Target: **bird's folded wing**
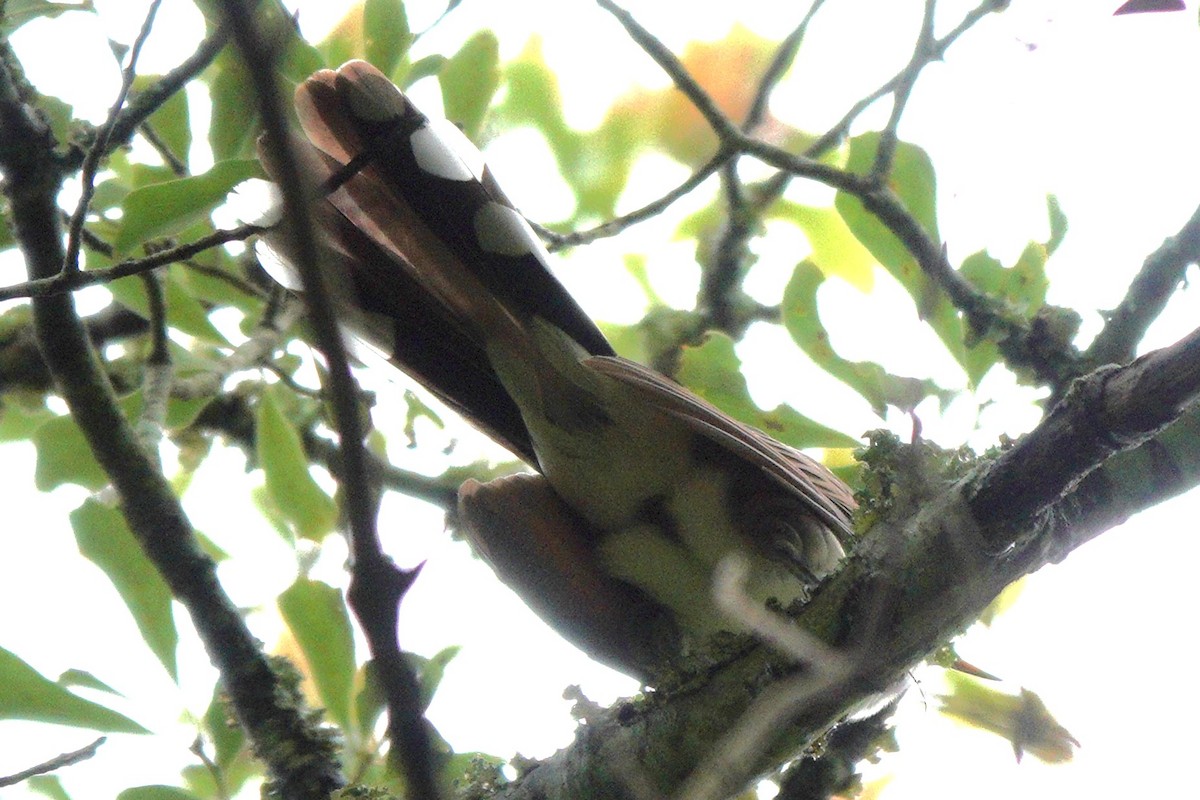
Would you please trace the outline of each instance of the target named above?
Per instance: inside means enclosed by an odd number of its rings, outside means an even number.
[[[854,537],[850,523],[856,503],[849,488],[826,468],[815,460],[745,424],[739,422],[673,381],[638,363],[617,357],[594,357],[586,360],[588,366],[639,391],[646,403],[683,422],[697,433],[744,460],[749,467],[757,468],[802,501],[841,540],[848,543]]]

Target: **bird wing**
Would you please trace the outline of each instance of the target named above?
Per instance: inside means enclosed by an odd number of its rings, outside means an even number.
[[[636,362],[617,357],[594,357],[584,361],[588,366],[639,391],[646,403],[683,422],[695,432],[741,458],[793,494],[845,542],[853,538],[850,521],[857,504],[849,487],[813,458],[734,419],[672,380]]]

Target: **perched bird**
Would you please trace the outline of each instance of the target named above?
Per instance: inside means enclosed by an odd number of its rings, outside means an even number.
[[[465,137],[449,123],[439,130],[374,66],[356,61],[312,75],[296,91],[296,110],[307,140],[300,148],[303,171],[325,192],[316,214],[326,251],[323,256],[350,331],[390,357],[394,363],[537,471],[481,484],[470,480],[459,491],[458,526],[503,580],[562,634],[597,659],[648,680],[673,657],[710,633],[740,628],[718,611],[712,598],[712,571],[725,556],[736,553],[749,560],[751,595],[787,603],[804,597],[842,558],[854,501],[849,488],[815,460],[727,416],[667,377],[616,355],[603,335],[548,270],[548,254],[522,216],[513,208]],[[259,151],[269,173],[273,159],[269,141]],[[286,261],[287,242],[272,244]]]

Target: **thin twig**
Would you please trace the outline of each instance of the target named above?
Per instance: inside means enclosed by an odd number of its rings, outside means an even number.
[[[256,285],[218,267],[200,263],[192,259],[186,259],[179,262],[187,270],[222,282],[250,297],[262,300],[267,299],[268,292]]]
[[[109,150],[128,144],[139,127],[174,94],[179,91],[211,64],[226,44],[228,37],[228,30],[222,25],[203,41],[192,55],[153,84],[135,95],[118,115],[112,128],[108,143]],[[79,167],[81,155],[75,151],[63,160],[63,169],[68,172]]]
[[[815,0],[797,26],[780,44],[771,62],[761,78],[749,110],[746,117],[743,121],[742,128],[746,133],[753,133],[765,118],[771,93],[791,66],[799,49],[802,44],[812,20],[823,5],[826,0]]]
[[[147,142],[153,147],[174,175],[178,177],[183,177],[189,174],[186,164],[172,151],[170,147],[158,134],[152,125],[148,122],[144,122],[138,129]]]
[[[79,271],[79,254],[81,243],[81,234],[95,189],[94,182],[102,159],[106,154],[119,113],[132,86],[136,73],[136,66],[142,49],[152,30],[154,20],[162,0],[153,0],[149,8],[141,29],[132,46],[128,64],[122,74],[122,82],[116,99],[108,117],[99,130],[95,140],[84,159],[80,175],[81,195],[68,227],[68,240],[62,271],[67,274]]]
[[[217,800],[228,800],[230,795],[226,785],[224,771],[208,755],[204,747],[204,741],[198,734],[189,749],[200,761],[205,768],[213,782]]]
[[[151,349],[145,361],[142,389],[142,408],[136,423],[136,431],[148,456],[161,468],[159,446],[163,433],[171,387],[172,363],[168,345],[168,327],[165,298],[161,281],[156,273],[142,273],[140,278],[146,291],[151,335]]]
[[[320,247],[310,218],[309,191],[292,148],[288,118],[274,71],[275,54],[258,32],[251,0],[231,0],[225,4],[226,15],[253,82],[266,138],[276,149],[275,176],[282,195],[286,235],[290,237],[295,266],[301,277],[315,338],[327,362],[328,390],[334,426],[338,433],[342,468],[340,487],[349,524],[352,576],[348,599],[364,630],[388,705],[393,757],[402,770],[411,796],[433,800],[440,795],[434,775],[432,748],[416,678],[400,651],[398,636],[398,606],[416,574],[399,570],[384,553],[376,529],[376,477],[369,472],[356,387],[338,325],[333,294],[319,262]]]
[[[920,73],[930,61],[929,53],[934,43],[934,21],[936,0],[926,0],[924,12],[913,55],[907,68],[901,72],[893,93],[892,109],[888,121],[880,132],[879,142],[872,167],[868,174],[868,181],[874,185],[882,185],[890,172],[899,141],[897,129]]]
[[[37,278],[8,287],[0,288],[0,301],[21,298],[43,297],[68,293],[87,286],[112,282],[117,279],[150,271],[174,263],[185,261],[206,250],[234,241],[239,241],[267,230],[261,226],[247,224],[233,229],[221,230],[188,244],[170,248],[146,257],[124,261],[112,267],[68,273],[58,273],[46,278]]]
[[[682,183],[656,200],[634,211],[607,221],[588,230],[559,234],[538,225],[534,227],[543,239],[548,242],[548,249],[553,252],[569,247],[586,244],[599,239],[617,235],[633,225],[656,216],[679,199],[689,194],[720,169],[732,155],[733,150],[721,149]]]
[[[597,0],[598,5],[611,13],[626,30],[630,36],[672,79],[677,87],[692,103],[722,140],[737,134],[737,127],[720,109],[712,98],[691,75],[676,55],[669,50],[663,43],[635,20],[631,14],[610,0]]]
[[[61,754],[42,763],[8,776],[0,776],[0,787],[12,786],[39,775],[47,774],[94,757],[99,749],[106,741],[107,737],[101,736],[90,744],[78,750]]]
[[[907,66],[872,92],[854,103],[840,119],[805,150],[802,155],[811,159],[819,158],[841,142],[847,136],[854,121],[874,103],[895,91],[910,68]],[[1003,4],[994,0],[986,0],[967,14],[949,33],[934,42],[927,54],[927,63],[943,59],[948,48],[986,15],[999,9]],[[789,172],[783,171],[766,181],[760,189],[758,204],[761,209],[771,205],[783,192],[795,175]]]

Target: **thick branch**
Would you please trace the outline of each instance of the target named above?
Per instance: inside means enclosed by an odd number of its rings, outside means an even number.
[[[798,752],[843,715],[884,690],[930,652],[974,621],[987,604],[1011,581],[1067,554],[1072,548],[1166,496],[1200,484],[1200,448],[1195,447],[1200,411],[1179,415],[1200,393],[1200,335],[1198,331],[1172,347],[1153,353],[1126,368],[1106,370],[1079,383],[1068,400],[1011,450],[965,479],[933,475],[921,445],[898,449],[893,474],[899,482],[887,517],[870,530],[843,567],[800,613],[799,624],[835,646],[854,667],[844,681],[798,711],[760,762],[729,776],[732,786],[744,785],[760,770]],[[758,646],[713,671],[708,680],[658,692],[651,700],[619,707],[587,723],[571,747],[542,764],[502,795],[507,798],[629,797],[629,774],[659,782],[651,788],[665,795],[673,791],[755,700],[760,689],[790,672],[786,660]]]
[[[278,680],[234,604],[225,595],[216,578],[214,563],[201,549],[171,487],[144,452],[128,422],[122,414],[69,295],[55,295],[32,300],[36,331],[45,361],[96,458],[113,482],[130,528],[175,595],[188,610],[210,656],[219,669],[233,708],[273,775],[289,788],[289,797],[323,797],[340,784],[337,763],[321,733],[308,725],[295,707],[277,702]],[[0,167],[5,173],[16,234],[32,280],[56,274],[65,259],[56,196],[63,177],[52,157],[50,132],[18,99],[7,69],[0,67]]]
[[[1146,355],[1126,367],[1102,369],[1078,380],[1038,428],[997,459],[997,467],[979,480],[969,501],[977,518],[987,519],[999,537],[996,546],[1008,546],[1007,533],[1027,525],[1029,520],[1060,499],[1094,469],[1114,454],[1141,444],[1178,419],[1200,394],[1200,328],[1175,344]]]

